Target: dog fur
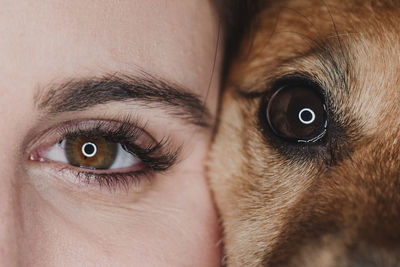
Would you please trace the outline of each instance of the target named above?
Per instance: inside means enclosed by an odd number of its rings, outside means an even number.
[[[227,266],[400,266],[400,47],[400,1],[334,0],[281,0],[267,2],[252,20],[251,26],[243,38],[238,52],[230,64],[223,94],[219,124],[210,156],[209,167],[210,182],[221,217]],[[262,115],[263,97],[271,88],[273,82],[281,77],[294,74],[305,76],[322,86],[328,104],[329,124],[324,143],[310,146],[295,147],[266,133],[259,119]]]

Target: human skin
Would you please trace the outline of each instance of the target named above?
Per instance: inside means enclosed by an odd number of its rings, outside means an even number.
[[[219,80],[218,21],[211,2],[203,0],[146,0],[114,1],[60,0],[2,1],[0,15],[0,132],[0,260],[1,266],[219,266],[220,250],[218,246],[219,234],[216,215],[208,189],[203,166],[209,143],[216,110]],[[89,120],[116,121],[123,122],[127,119],[145,127],[146,135],[158,142],[166,138],[168,149],[176,151],[177,159],[166,171],[155,171],[132,182],[125,176],[125,182],[98,183],[94,175],[83,179],[77,176],[77,169],[85,173],[99,171],[78,167],[47,157],[45,152],[63,138],[56,129],[60,124],[65,130],[71,121],[85,122]],[[126,75],[133,77],[149,76],[153,79],[161,79],[199,97],[211,114],[207,118],[207,126],[189,122],[179,111],[180,105],[149,103],[133,99],[106,101],[100,104],[55,111],[47,106],[49,88],[58,87],[55,96],[61,95],[66,81],[85,81]],[[54,101],[56,106],[64,101]]]

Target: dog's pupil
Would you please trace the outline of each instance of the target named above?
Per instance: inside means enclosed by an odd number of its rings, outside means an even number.
[[[327,121],[326,111],[324,102],[325,102],[318,92],[313,88],[311,86],[299,84],[289,85],[291,86],[282,86],[273,94],[268,103],[267,108],[267,121],[272,131],[280,137],[288,141],[301,142],[306,142],[315,141],[321,137],[325,132]]]

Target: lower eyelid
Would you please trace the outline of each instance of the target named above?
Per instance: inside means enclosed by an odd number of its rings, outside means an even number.
[[[90,170],[81,170],[75,167],[71,168],[51,163],[51,164],[43,163],[45,164],[32,164],[35,166],[30,166],[29,170],[30,176],[39,180],[43,180],[43,177],[47,177],[50,179],[60,180],[61,182],[56,182],[57,186],[67,185],[69,187],[73,188],[74,191],[82,191],[93,190],[97,192],[100,190],[100,192],[105,190],[109,193],[116,193],[121,190],[126,192],[133,187],[135,192],[139,192],[142,191],[142,184],[145,184],[152,180],[154,174],[140,171],[127,172],[123,173],[114,173],[110,171],[97,173],[94,173]]]

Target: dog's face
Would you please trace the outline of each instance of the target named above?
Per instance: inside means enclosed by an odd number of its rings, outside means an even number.
[[[212,187],[222,220],[225,247],[228,266],[376,266],[398,266],[400,262],[400,48],[400,1],[354,1],[290,0],[273,2],[255,18],[251,31],[243,41],[240,52],[231,66],[222,102],[220,123],[212,150],[209,168]]]

